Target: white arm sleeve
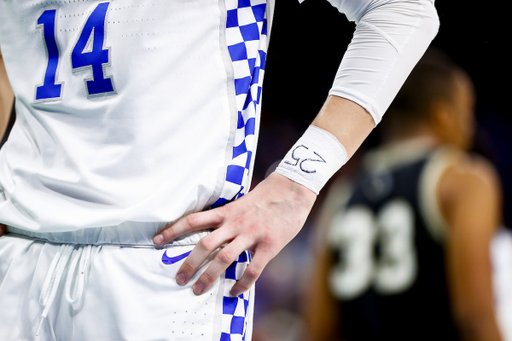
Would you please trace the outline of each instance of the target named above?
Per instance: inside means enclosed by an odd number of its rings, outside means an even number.
[[[330,3],[357,25],[353,38],[344,56],[329,94],[334,95],[348,99],[360,105],[370,113],[377,125],[412,69],[424,53],[430,43],[437,33],[439,26],[438,16],[433,4],[434,0],[329,0]]]

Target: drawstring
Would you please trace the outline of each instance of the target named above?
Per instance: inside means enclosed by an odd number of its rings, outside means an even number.
[[[65,289],[65,293],[67,301],[71,304],[74,309],[78,308],[83,291],[85,279],[85,273],[90,257],[92,245],[86,245],[85,250],[85,257],[81,257],[85,248],[80,247],[77,251],[73,256],[68,273]],[[71,286],[73,277],[78,259],[80,262],[78,269],[78,275],[76,280],[75,295],[74,299],[71,296]]]
[[[43,284],[39,302],[43,308],[41,319],[36,334],[38,336],[42,325],[53,303],[65,270],[70,258],[71,262],[67,270],[67,276],[65,288],[65,295],[68,302],[76,309],[80,302],[83,292],[86,275],[87,266],[90,260],[92,245],[78,245],[75,253],[72,252],[76,249],[74,244],[62,244],[59,251],[55,254]],[[77,264],[80,261],[78,272],[75,282],[74,297],[71,297],[71,287]]]
[[[50,308],[53,302],[64,271],[70,256],[73,250],[74,246],[69,244],[63,244],[60,249],[54,257],[44,281],[43,286],[39,300],[39,303],[44,307],[41,319],[36,334],[37,337],[44,320],[47,316]]]

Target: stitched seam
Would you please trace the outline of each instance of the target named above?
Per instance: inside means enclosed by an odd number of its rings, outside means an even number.
[[[384,31],[377,27],[371,24],[364,21],[360,21],[359,26],[364,26],[372,30],[383,37],[385,39],[392,45],[399,54],[401,53],[401,49],[400,48]]]

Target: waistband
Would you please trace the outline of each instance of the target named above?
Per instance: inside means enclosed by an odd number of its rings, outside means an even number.
[[[124,224],[119,226],[111,227],[87,228],[74,231],[58,232],[48,232],[44,233],[26,230],[10,226],[7,226],[7,232],[45,241],[56,243],[93,245],[113,245],[133,247],[165,248],[175,246],[183,246],[196,245],[200,239],[210,233],[210,230],[191,233],[183,236],[163,246],[157,246],[153,243],[152,238],[160,229],[158,225],[153,225],[134,223],[136,224]]]

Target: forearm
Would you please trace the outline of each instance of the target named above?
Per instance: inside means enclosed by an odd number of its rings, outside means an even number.
[[[312,124],[329,132],[334,135],[345,148],[349,158],[353,155],[362,143],[373,129],[375,125],[371,115],[359,105],[347,99],[335,96],[329,96],[324,105]]]
[[[327,181],[356,151],[379,121],[414,66],[423,54],[437,32],[438,26],[438,18],[432,2],[428,0],[330,0],[334,5],[350,19],[356,21],[358,25],[352,41],[343,59],[328,98],[312,125],[327,131],[331,135],[320,133],[314,129],[308,130],[291,149],[277,168],[277,172],[301,184],[317,193]],[[332,135],[337,140],[333,144]],[[310,167],[301,167],[307,163]],[[338,141],[342,146],[337,146]]]

